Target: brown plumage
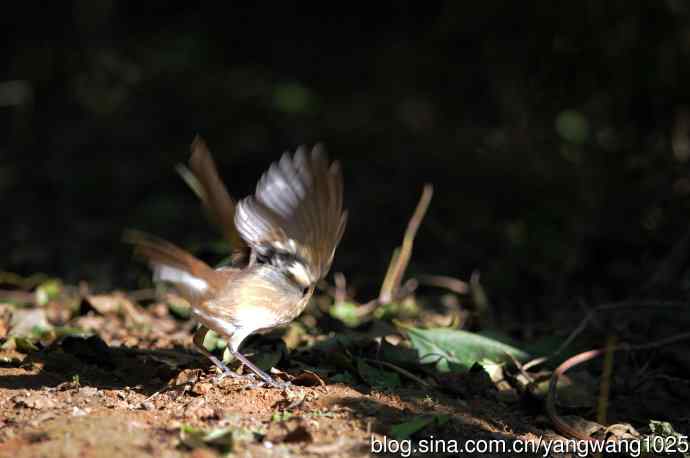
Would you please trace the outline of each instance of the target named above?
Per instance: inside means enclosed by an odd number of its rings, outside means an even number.
[[[148,260],[154,268],[154,279],[162,281],[171,281],[173,272],[187,273],[191,278],[202,279],[209,286],[204,294],[200,295],[198,289],[188,286],[182,281],[175,282],[183,295],[190,302],[215,293],[221,291],[227,280],[234,273],[233,269],[225,270],[215,270],[205,263],[184,250],[166,241],[146,233],[135,231],[128,231],[125,235],[125,241],[135,245],[135,255],[139,256]]]
[[[205,142],[200,136],[196,136],[191,145],[191,156],[189,160],[189,167],[200,186],[200,198],[207,213],[212,221],[218,224],[227,240],[232,248],[234,261],[238,263],[248,258],[249,249],[240,236],[234,224],[235,211],[236,205],[219,176],[212,156]]]
[[[233,267],[214,269],[187,252],[163,240],[137,232],[127,233],[126,240],[136,246],[135,252],[148,260],[154,271],[154,279],[174,283],[191,304],[194,318],[204,326],[194,339],[197,347],[228,375],[234,374],[202,347],[203,338],[208,328],[226,337],[229,350],[266,382],[274,386],[282,386],[246,359],[238,350],[241,343],[249,335],[287,324],[302,312],[312,295],[317,281],[328,274],[335,250],[343,234],[346,222],[346,213],[342,208],[342,179],[337,162],[329,166],[322,147],[318,144],[309,154],[305,147],[300,147],[293,157],[286,152],[279,162],[273,163],[259,181],[254,195],[244,198],[236,205],[220,180],[210,153],[202,139],[197,137],[192,145],[190,165],[193,183],[210,217],[219,224],[233,248]]]

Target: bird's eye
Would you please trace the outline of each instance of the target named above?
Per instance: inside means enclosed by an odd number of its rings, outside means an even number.
[[[302,289],[302,295],[306,295],[308,293],[309,289],[310,288],[306,287]]]

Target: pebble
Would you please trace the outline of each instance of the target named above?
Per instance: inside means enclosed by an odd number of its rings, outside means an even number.
[[[198,383],[193,386],[192,392],[199,395],[206,395],[211,390],[213,386],[211,383],[203,382],[202,383]]]

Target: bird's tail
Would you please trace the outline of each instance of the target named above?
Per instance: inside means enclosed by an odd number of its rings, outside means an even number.
[[[135,246],[135,254],[147,260],[154,272],[154,280],[168,282],[174,284],[183,296],[191,302],[195,302],[199,299],[221,288],[224,280],[224,273],[215,270],[188,252],[168,242],[156,237],[142,232],[129,230],[124,235],[124,241]]]

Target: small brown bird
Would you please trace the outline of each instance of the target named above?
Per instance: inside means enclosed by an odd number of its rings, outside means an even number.
[[[305,147],[300,147],[292,157],[287,152],[263,174],[254,193],[235,204],[218,176],[212,157],[203,141],[198,136],[193,143],[190,167],[183,175],[200,197],[210,217],[220,224],[233,249],[233,267],[213,268],[179,247],[155,237],[132,231],[126,235],[127,241],[136,245],[135,252],[147,259],[154,271],[154,280],[173,283],[191,305],[193,317],[202,325],[194,337],[195,346],[228,376],[240,377],[204,348],[203,340],[209,328],[227,339],[229,351],[268,384],[275,387],[285,387],[249,361],[238,349],[244,339],[254,333],[267,331],[289,323],[301,313],[312,296],[316,283],[328,273],[337,246],[345,229],[347,214],[342,208],[343,184],[338,162],[329,165],[322,147],[318,145],[309,153]]]

